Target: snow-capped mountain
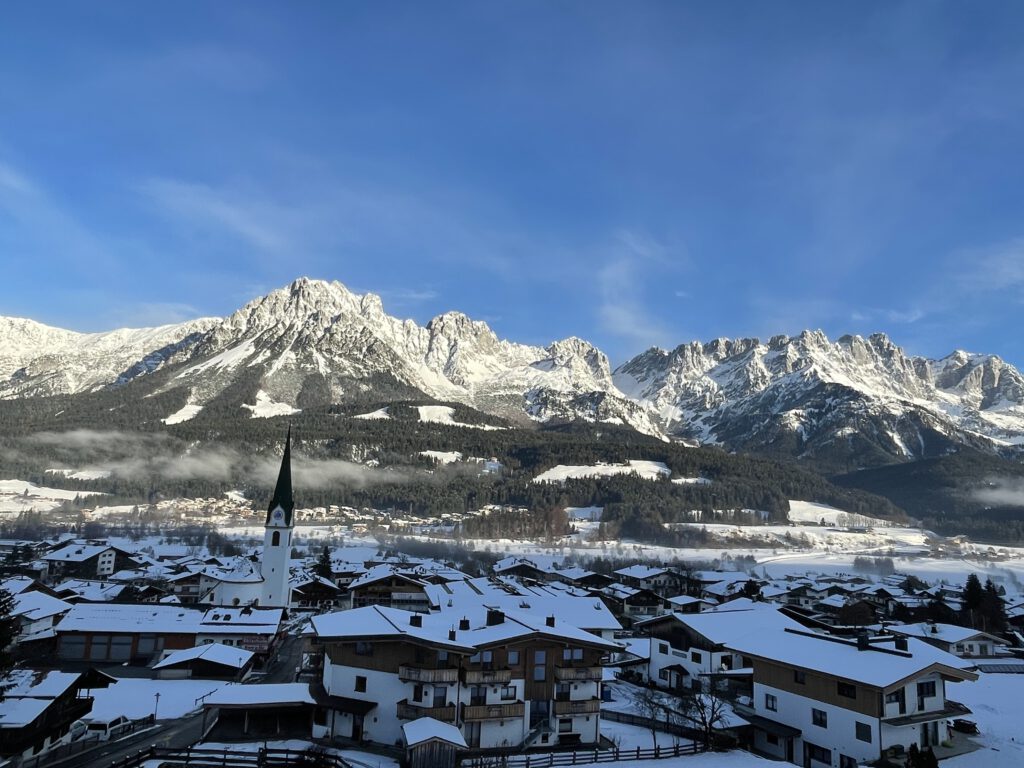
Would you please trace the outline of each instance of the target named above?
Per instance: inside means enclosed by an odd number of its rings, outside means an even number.
[[[797,337],[775,336],[765,344],[756,339],[722,340],[682,345],[673,350],[650,349],[617,369],[613,379],[620,390],[654,410],[668,433],[740,448],[782,448],[797,455],[848,455],[911,458],[942,454],[953,445],[965,444],[992,450],[1024,443],[1024,375],[997,357],[956,352],[940,361],[908,356],[883,333],[868,337],[845,336],[832,343],[822,332],[806,331]]]
[[[500,339],[486,324],[454,311],[440,315],[423,326],[387,315],[377,295],[357,295],[342,285],[304,278],[247,304],[227,318],[199,320],[160,328],[81,334],[50,328],[28,320],[0,318],[0,399],[78,393],[145,383],[147,395],[165,393],[180,407],[161,417],[171,425],[199,417],[210,404],[244,416],[275,416],[333,402],[422,398],[461,403],[516,423],[574,419],[627,425],[647,434],[687,438],[737,449],[761,449],[871,464],[940,454],[959,444],[996,452],[1024,444],[1024,375],[997,357],[956,352],[938,361],[908,356],[885,336],[828,338],[810,330],[798,336],[694,342],[670,350],[650,349],[613,371],[605,354],[587,342],[573,337],[540,348]]]
[[[0,398],[30,397],[91,391],[119,381],[123,382],[156,369],[172,355],[194,343],[219,321],[212,318],[199,319],[180,324],[140,329],[123,329],[100,333],[79,333],[51,327],[27,319],[0,317]]]

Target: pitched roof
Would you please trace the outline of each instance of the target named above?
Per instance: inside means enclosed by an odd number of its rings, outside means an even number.
[[[237,669],[242,669],[251,661],[254,655],[252,652],[239,648],[226,646],[220,643],[212,643],[172,652],[152,668],[161,669],[196,660],[200,660]]]
[[[295,504],[293,497],[292,489],[290,459],[290,425],[286,438],[286,442],[278,477],[273,496],[269,502],[266,523],[270,524],[272,512],[279,507],[285,512],[285,525],[291,526]]]
[[[467,744],[460,730],[453,725],[442,722],[430,717],[422,717],[402,725],[402,730],[407,745],[411,747],[432,740],[440,740],[458,747],[467,748]]]

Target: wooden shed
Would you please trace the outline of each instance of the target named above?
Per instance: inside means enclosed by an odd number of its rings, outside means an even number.
[[[404,768],[456,768],[459,751],[467,749],[467,743],[458,728],[430,717],[422,717],[402,725],[402,730],[406,746],[403,764]]]

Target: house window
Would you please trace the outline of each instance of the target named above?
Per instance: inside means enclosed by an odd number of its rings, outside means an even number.
[[[903,691],[902,689],[898,690],[898,691],[886,694],[885,700],[887,704],[899,703],[902,699]]]
[[[373,647],[370,642],[362,641],[357,641],[355,645],[355,653],[358,655],[368,656],[373,655]]]
[[[812,709],[812,724],[819,727],[827,728],[827,712],[817,709]]]
[[[831,765],[831,751],[822,747],[805,742],[805,753],[810,760]]]
[[[774,695],[765,693],[765,708],[769,711],[773,712],[777,711],[777,697]]]
[[[850,756],[844,755],[840,755],[840,768],[857,768],[858,764],[856,758]]]
[[[354,690],[357,692],[366,692],[367,688],[367,678],[364,676],[355,676]]]
[[[493,651],[487,650],[482,653],[482,661],[485,667],[493,667]]]
[[[516,697],[516,690],[515,686],[504,686],[501,691],[501,696],[502,700],[514,700]]]
[[[584,652],[582,648],[573,648],[572,651],[572,661],[582,661],[584,657]]]
[[[534,653],[534,663],[538,665],[546,663],[546,650],[536,650]]]
[[[855,722],[856,734],[856,738],[861,741],[868,743],[872,743],[872,731],[869,723]]]
[[[534,666],[533,680],[536,682],[543,682],[546,678],[546,667],[542,665]]]
[[[766,739],[768,744],[777,746],[779,743],[779,738],[777,735],[770,733],[766,733]]]
[[[433,699],[432,706],[436,708],[446,706],[447,702],[447,688],[443,686],[435,686],[433,689]]]
[[[272,535],[271,546],[280,546],[280,531],[274,531]]]
[[[794,670],[794,682],[801,685],[806,684],[806,675],[804,671],[800,670]]]
[[[558,733],[570,733],[572,730],[572,719],[560,719],[558,726]]]
[[[918,698],[925,698],[934,697],[936,694],[936,686],[935,681],[928,681],[926,682],[919,682],[917,685]]]
[[[658,645],[659,653],[666,655],[669,653],[669,647],[667,643],[659,643]]]
[[[669,678],[669,674],[667,669],[661,669],[659,672],[659,679],[667,681]]]
[[[838,682],[837,687],[838,696],[855,699],[857,696],[856,687],[850,683]]]
[[[508,650],[508,665],[512,666],[519,665],[520,655],[518,650]]]
[[[701,663],[702,659],[701,653],[695,651],[691,651],[691,661],[695,663]]]

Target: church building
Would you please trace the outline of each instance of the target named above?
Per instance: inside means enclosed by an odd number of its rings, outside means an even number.
[[[262,589],[259,605],[263,607],[276,607],[287,608],[290,602],[289,563],[293,531],[294,502],[292,491],[290,460],[290,431],[289,427],[282,461],[273,497],[269,503],[265,527],[264,546],[261,561]]]

